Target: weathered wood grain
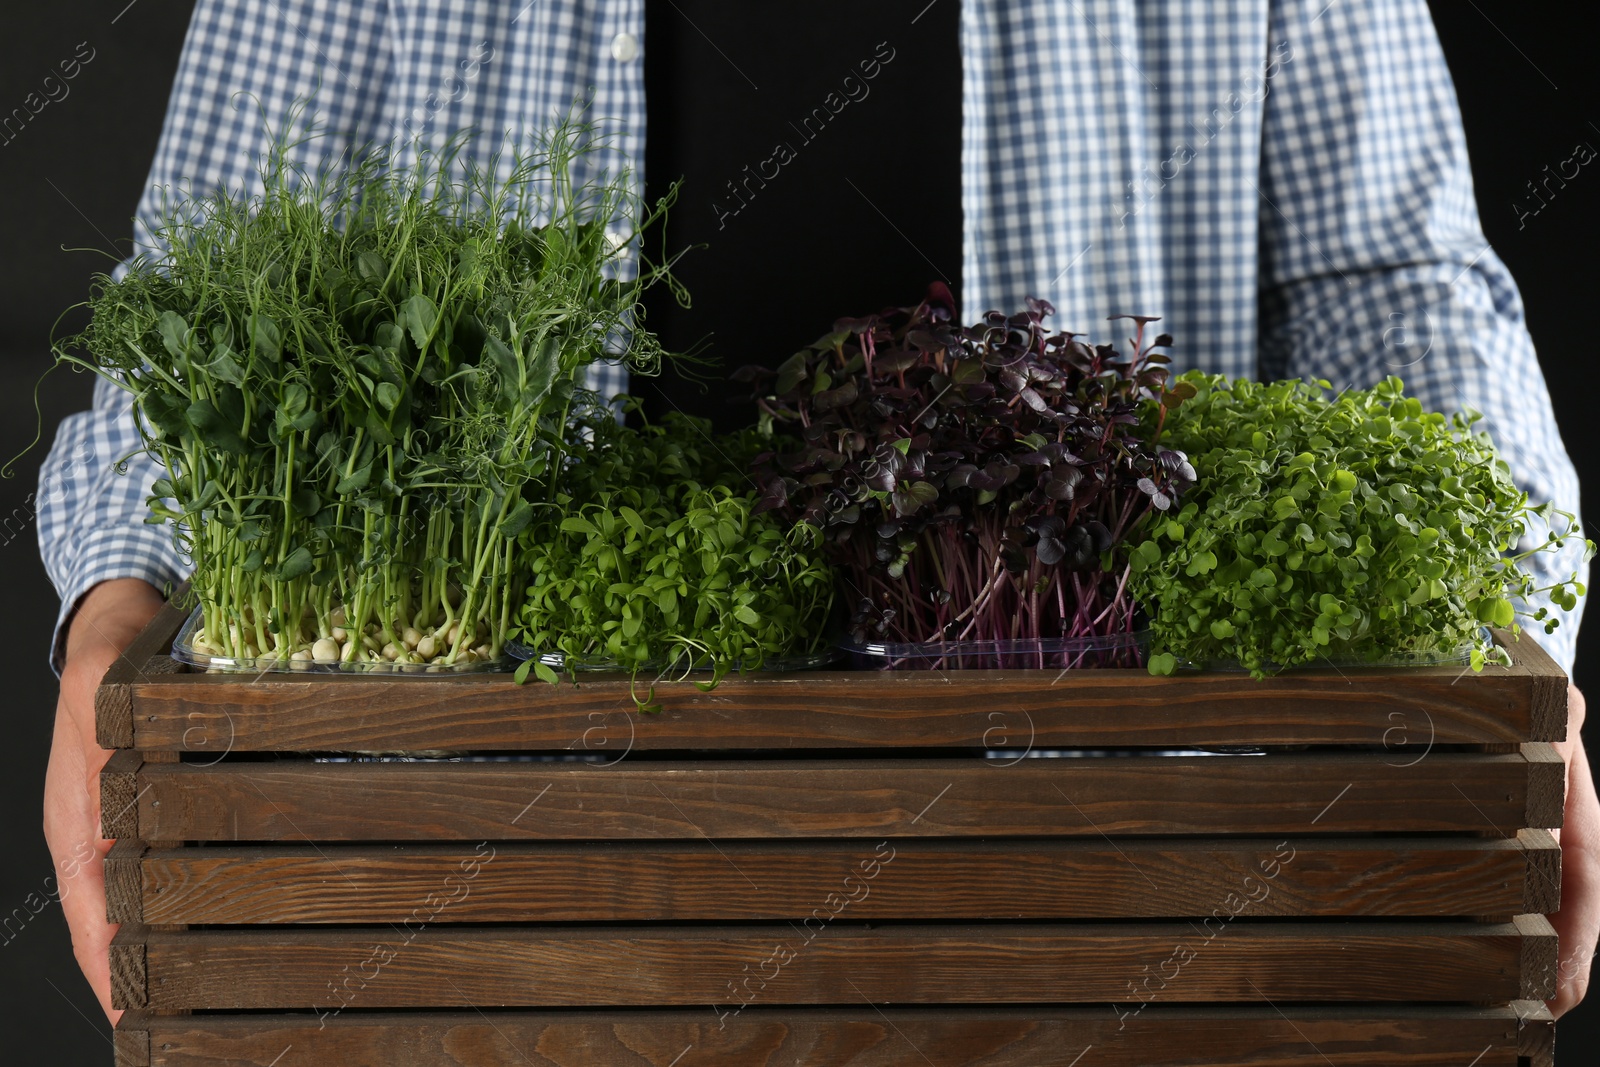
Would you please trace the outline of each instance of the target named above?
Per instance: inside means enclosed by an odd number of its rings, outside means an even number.
[[[1521,972],[1524,977],[1524,990],[1520,997],[1528,999],[1548,1000],[1556,995],[1558,983],[1558,940],[1552,927],[1545,915],[1524,915],[1515,917],[1513,921],[1518,930],[1523,934]]]
[[[1496,634],[1496,640],[1510,651],[1518,667],[1528,672],[1530,684],[1529,701],[1531,736],[1527,740],[1561,741],[1565,739],[1568,719],[1569,679],[1562,669],[1529,634],[1524,633],[1516,640],[1505,634]]]
[[[138,811],[142,787],[137,780],[142,761],[138,753],[124,749],[113,753],[100,774],[101,802],[101,832],[104,839],[137,838],[140,822]]]
[[[1524,882],[1525,896],[1521,912],[1527,914],[1552,914],[1560,911],[1561,897],[1560,893],[1562,856],[1560,848],[1548,830],[1530,829],[1519,832],[1518,839],[1525,847],[1524,855],[1528,863],[1527,877]]]
[[[1108,1005],[1089,1008],[879,1008],[861,1004],[847,1008],[748,1008],[719,1022],[708,1007],[683,1010],[495,1013],[345,1014],[327,1017],[270,1015],[163,1018],[129,1012],[117,1032],[141,1034],[154,1055],[149,1061],[118,1058],[118,1067],[312,1067],[337,1064],[412,1067],[764,1067],[897,1067],[930,1062],[940,1067],[1064,1067],[1091,1047],[1078,1067],[1191,1067],[1216,1063],[1255,1067],[1518,1067],[1519,1040],[1528,1043],[1553,1029],[1542,1004],[1487,1008],[1435,1007],[1188,1007],[1150,1006],[1136,1016],[1122,1018]],[[1525,1067],[1551,1067],[1548,1056]]]
[[[1352,916],[1427,917],[1482,916],[1554,911],[1559,905],[1559,848],[1546,831],[1526,831],[1516,839],[1362,838],[1216,839],[959,840],[897,839],[881,848],[861,841],[683,841],[621,846],[611,842],[476,845],[208,847],[113,854],[106,870],[114,920],[193,924],[742,921],[807,918],[833,893],[848,895],[851,919],[911,919],[927,921],[1205,917],[1231,893],[1252,894],[1251,917]]]
[[[1390,745],[1397,761],[1432,744],[1542,741],[1564,730],[1564,716],[1547,709],[1535,720],[1528,671],[1517,665],[1462,679],[1460,669],[1305,671],[1261,681],[1225,672],[1157,679],[1141,671],[823,672],[726,678],[712,693],[701,693],[690,681],[659,683],[660,715],[637,715],[626,679],[599,675],[571,684],[518,686],[501,674],[448,679],[312,678],[277,675],[249,681],[225,675],[186,674],[144,681],[134,688],[133,742],[143,750],[176,749],[193,752],[312,751],[577,750],[614,758],[627,751],[743,748],[783,750],[898,746],[1011,748],[1316,744]]]
[[[1509,1006],[1519,1021],[1518,1037],[1519,1067],[1554,1067],[1555,1030],[1555,1021],[1546,1005],[1542,1001],[1524,1000],[1511,1002]]]
[[[143,1013],[129,1012],[124,1015],[127,1025],[118,1025],[113,1032],[113,1061],[116,1067],[150,1067],[150,1035],[147,1025],[141,1021]],[[159,1019],[163,1023],[169,1019]],[[154,1015],[149,1019],[158,1019]]]
[[[1384,752],[1311,752],[1263,756],[1021,760],[1007,767],[976,759],[628,760],[602,769],[576,763],[358,763],[240,762],[146,765],[138,771],[138,836],[145,841],[407,841],[430,840],[948,836],[1261,833],[1480,832],[1513,837],[1523,826],[1559,823],[1559,805],[1529,787],[1541,755],[1436,752],[1411,766],[1395,765]]]
[[[1549,742],[1531,742],[1521,746],[1524,757],[1528,760],[1530,775],[1524,826],[1538,828],[1558,828],[1564,819],[1565,790],[1565,761]]]
[[[164,606],[108,670],[96,692],[95,702],[97,744],[106,749],[133,748],[133,685],[157,674],[170,674],[172,662],[165,654],[189,612],[174,605],[186,599],[180,594]],[[155,671],[150,670],[155,660]]]
[[[147,962],[147,941],[152,936],[174,936],[170,935],[157,935],[149,929],[138,924],[129,923],[122,925],[113,939],[109,950],[110,962],[111,993],[113,1006],[122,1009],[147,1007],[149,1001],[148,996],[150,984]]]
[[[124,837],[117,840],[105,857],[103,870],[107,907],[107,923],[144,922],[144,900],[142,859],[147,849],[143,844],[131,838]],[[156,921],[187,921],[186,920],[154,920]]]
[[[414,1007],[679,1006],[839,1003],[848,989],[871,1003],[1096,1003],[1134,999],[1198,1002],[1322,1001],[1497,1002],[1548,997],[1549,975],[1542,969],[1556,938],[1544,917],[1525,917],[1516,924],[1227,922],[1147,924],[860,925],[838,921],[810,933],[789,923],[761,926],[683,926],[398,928],[143,931],[148,1006],[153,1009],[313,1009]]]

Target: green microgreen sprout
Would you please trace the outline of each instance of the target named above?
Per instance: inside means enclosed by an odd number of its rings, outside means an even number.
[[[589,165],[608,142],[597,126],[569,115],[527,148],[481,160],[463,158],[457,137],[438,153],[418,147],[415,165],[392,169],[383,150],[315,172],[293,162],[289,138],[277,138],[260,171],[265,191],[251,198],[225,191],[182,199],[162,213],[151,234],[162,255],[140,257],[121,280],[98,276],[87,330],[56,345],[57,361],[89,368],[130,392],[147,449],[166,469],[152,488],[150,522],[169,523],[194,568],[192,583],[204,616],[193,650],[229,658],[437,670],[496,660],[522,593],[514,542],[541,511],[556,504],[572,438],[565,430],[585,366],[620,357],[639,374],[657,370],[663,353],[651,333],[632,330],[640,288],[665,277],[665,268],[631,272],[626,250],[667,211],[671,195],[646,211],[628,172]],[[296,129],[304,103],[283,126]]]
[[[753,432],[713,437],[709,422],[672,412],[658,425],[628,428],[603,413],[574,423],[587,445],[566,474],[557,508],[541,513],[518,538],[518,550],[531,579],[511,629],[515,639],[538,653],[560,653],[566,667],[609,667],[632,672],[636,705],[655,711],[654,681],[643,698],[636,692],[640,673],[684,677],[693,669],[710,669],[712,677],[696,684],[708,690],[732,670],[754,670],[774,660],[817,655],[825,646],[825,624],[833,602],[833,578],[823,558],[817,532],[756,511],[760,495],[745,473],[762,440]],[[556,670],[534,657],[519,667],[518,676],[557,681]]]
[[[1486,434],[1473,429],[1480,416],[1431,414],[1392,377],[1369,390],[1345,390],[1330,398],[1328,381],[1236,382],[1192,371],[1177,380],[1196,394],[1166,419],[1166,442],[1187,453],[1200,478],[1180,510],[1152,518],[1146,539],[1133,551],[1133,590],[1151,621],[1151,672],[1170,673],[1181,663],[1236,662],[1259,677],[1280,669],[1326,661],[1373,662],[1469,651],[1473,670],[1507,657],[1482,637],[1485,624],[1518,632],[1517,614],[1526,614],[1552,632],[1559,622],[1544,606],[1528,612],[1519,605],[1543,595],[1569,611],[1585,590],[1575,577],[1540,588],[1522,565],[1532,554],[1557,550],[1579,535],[1574,518],[1548,504],[1536,508],[1515,484]],[[1546,531],[1530,548],[1522,543],[1536,530]]]

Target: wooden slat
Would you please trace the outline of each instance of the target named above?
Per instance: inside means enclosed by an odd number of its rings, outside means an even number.
[[[1508,635],[1497,634],[1497,641],[1510,650],[1518,667],[1528,673],[1530,680],[1529,708],[1531,740],[1557,741],[1565,739],[1568,717],[1569,679],[1562,669],[1528,633],[1512,641]]]
[[[1564,815],[1565,783],[1565,761],[1549,742],[1531,742],[1521,746],[1523,756],[1528,760],[1530,774],[1524,825],[1537,828],[1556,828],[1560,826]]]
[[[1547,830],[1531,829],[1519,832],[1519,840],[1524,846],[1524,855],[1528,863],[1527,877],[1524,882],[1524,906],[1519,910],[1528,914],[1554,914],[1560,910],[1561,900],[1560,892],[1562,855],[1559,845]]]
[[[102,837],[108,839],[139,838],[140,819],[138,814],[142,788],[138,780],[138,773],[143,763],[138,753],[124,749],[114,753],[100,773]]]
[[[156,934],[148,928],[137,924],[130,923],[122,925],[113,939],[109,950],[110,962],[111,996],[114,1007],[123,1009],[146,1007],[148,1003],[149,983],[146,941],[152,936],[176,936]]]
[[[1522,1058],[1519,1062],[1520,1067],[1554,1067],[1555,1021],[1547,1006],[1542,1001],[1513,1001],[1509,1006],[1519,1021],[1518,1042],[1518,1052]]]
[[[205,924],[726,921],[793,919],[829,915],[829,893],[849,898],[850,919],[1132,919],[1207,916],[1232,893],[1248,895],[1250,917],[1355,916],[1421,917],[1502,916],[1558,910],[1559,847],[1542,829],[1508,840],[1306,838],[1233,841],[1146,838],[1000,841],[897,839],[881,848],[861,841],[592,843],[366,846],[202,847],[133,854],[131,880],[108,859],[108,890],[114,921]]]
[[[107,906],[107,921],[112,924],[144,921],[144,901],[142,859],[147,851],[143,844],[130,838],[120,838],[111,848],[104,860],[104,878]],[[156,919],[157,922],[185,922],[189,920]]]
[[[113,1061],[116,1067],[150,1067],[150,1034],[142,1013],[127,1012],[113,1031]]]
[[[153,659],[163,660],[154,673],[169,674],[171,661],[165,654],[189,612],[174,605],[188,599],[182,594],[188,590],[186,583],[177,595],[163,607],[108,670],[96,692],[96,731],[98,744],[105,749],[124,749],[133,747],[133,685],[154,677],[149,668]]]
[[[628,751],[710,748],[803,749],[895,746],[1023,748],[1216,745],[1341,744],[1389,745],[1398,763],[1436,743],[1504,743],[1559,738],[1565,731],[1565,699],[1534,704],[1535,677],[1520,664],[1463,678],[1460,669],[1303,671],[1261,681],[1226,672],[1158,679],[1142,671],[821,672],[727,678],[710,694],[685,681],[658,684],[661,715],[637,715],[626,679],[595,675],[578,684],[517,686],[503,675],[410,679],[274,676],[248,680],[226,675],[188,674],[148,679],[135,687],[134,741],[140,749],[202,752],[305,751],[585,750],[612,758]],[[1531,657],[1535,646],[1525,638],[1517,654]]]
[[[900,1067],[927,1062],[944,1067],[1035,1067],[1067,1064],[1081,1054],[1080,1067],[1192,1067],[1202,1062],[1265,1067],[1518,1067],[1519,1044],[1550,1033],[1552,1026],[1542,1004],[1489,1008],[1336,1007],[1149,1007],[1136,1016],[1119,1016],[1112,1008],[881,1008],[860,1004],[847,1008],[777,1009],[751,1007],[720,1019],[708,1009],[641,1011],[383,1014],[214,1016],[167,1018],[129,1013],[118,1030],[140,1032],[155,1049],[153,1067],[293,1067],[300,1064],[378,1064],[411,1067],[595,1067]],[[145,1067],[145,1061],[118,1061],[118,1067]],[[1548,1056],[1526,1067],[1551,1067]]]
[[[308,1009],[416,1007],[701,1006],[759,999],[766,1004],[836,1004],[849,989],[872,1003],[1096,1003],[1135,998],[1191,1002],[1329,1001],[1494,1002],[1551,996],[1555,934],[1544,917],[1521,917],[1517,924],[1217,922],[1209,940],[1202,924],[1090,924],[865,927],[837,922],[808,937],[795,925],[454,928],[364,928],[162,932],[125,927],[143,940],[147,1006],[153,1009]],[[125,1006],[134,1006],[124,982],[113,983]]]
[[[1468,831],[1513,836],[1523,827],[1559,825],[1560,799],[1547,788],[1555,770],[1537,752],[1508,754],[1436,753],[1410,767],[1395,765],[1383,752],[1301,753],[1254,757],[1147,757],[1116,759],[1026,759],[1000,768],[975,759],[627,761],[602,769],[574,763],[437,763],[347,764],[224,762],[210,767],[191,764],[144,765],[138,772],[138,835],[143,841],[369,841],[839,836],[843,837]]]
[[[1556,996],[1558,984],[1558,945],[1554,929],[1545,915],[1523,915],[1514,918],[1513,923],[1524,936],[1520,969],[1524,977],[1524,991],[1521,995],[1526,998],[1546,1000]]]

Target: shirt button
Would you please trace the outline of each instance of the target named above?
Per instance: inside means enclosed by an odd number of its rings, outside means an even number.
[[[629,33],[619,33],[611,41],[611,53],[616,62],[627,63],[636,58],[639,52],[639,45],[637,39]]]

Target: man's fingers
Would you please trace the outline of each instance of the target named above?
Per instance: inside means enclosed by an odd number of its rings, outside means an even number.
[[[1558,936],[1558,993],[1547,1005],[1557,1018],[1577,1005],[1587,993],[1596,943],[1600,935],[1600,804],[1580,731],[1586,712],[1582,694],[1574,687],[1569,691],[1569,739],[1563,743],[1563,755],[1567,757],[1567,793],[1564,826],[1559,837],[1562,850],[1561,910],[1550,918]]]

